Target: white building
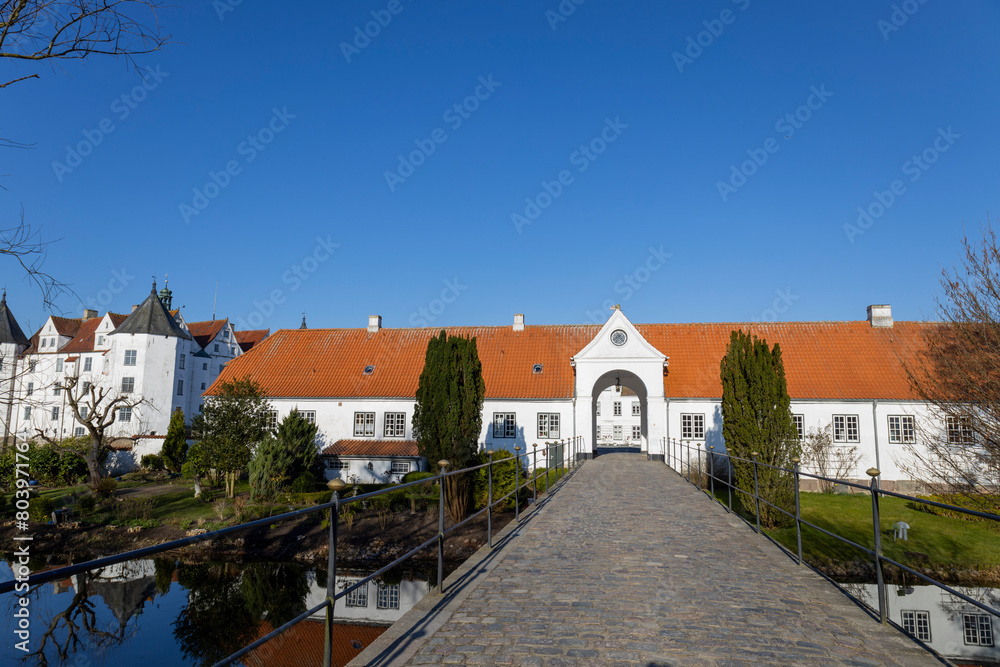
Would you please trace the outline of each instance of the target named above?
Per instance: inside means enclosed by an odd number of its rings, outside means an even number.
[[[115,449],[131,451],[136,463],[144,453],[159,453],[173,410],[181,408],[187,421],[202,408],[201,393],[219,376],[226,364],[244,353],[232,324],[226,319],[187,323],[178,310],[171,310],[172,293],[166,286],[157,295],[155,283],[150,294],[127,315],[108,313],[101,317],[89,309],[78,319],[51,316],[26,344],[4,300],[0,307],[0,352],[3,356],[5,384],[0,385],[4,399],[5,431],[23,440],[37,439],[42,435],[52,439],[86,435],[85,427],[77,421],[66,399],[65,378],[76,377],[82,390],[91,386],[108,390],[110,397],[126,394],[142,401],[138,406],[117,409],[107,435],[117,439]],[[242,332],[247,349],[260,341],[268,332]]]
[[[584,443],[579,457],[591,457],[600,442],[627,442],[656,460],[663,460],[673,442],[681,440],[722,451],[719,365],[733,330],[740,328],[781,346],[794,416],[803,434],[810,428],[831,427],[835,444],[859,449],[860,461],[848,477],[867,480],[862,471],[873,466],[881,469],[884,488],[911,488],[902,467],[910,447],[932,439],[962,438],[938,419],[915,394],[907,380],[902,362],[916,358],[929,323],[893,322],[890,306],[871,306],[866,321],[845,322],[662,324],[633,325],[620,310],[614,310],[605,325],[525,326],[523,316],[516,316],[512,327],[447,327],[449,334],[476,337],[486,385],[481,440],[483,448],[528,449],[531,444],[577,437]],[[366,441],[373,453],[387,441],[411,441],[414,398],[429,339],[440,329],[384,329],[379,316],[372,316],[366,329],[279,330],[245,356],[231,363],[207,393],[212,394],[219,382],[249,375],[267,391],[278,419],[297,408],[318,425],[321,449],[343,440]],[[622,428],[622,441],[615,441],[617,424]],[[344,465],[331,455],[330,465]],[[356,454],[365,444],[354,443]],[[622,415],[613,414],[619,402]]]

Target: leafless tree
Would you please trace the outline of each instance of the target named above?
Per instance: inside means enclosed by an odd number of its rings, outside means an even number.
[[[996,509],[995,494],[1000,486],[1000,249],[994,229],[988,223],[981,239],[962,238],[963,256],[959,266],[943,269],[941,280],[943,293],[936,304],[941,323],[928,327],[923,340],[924,346],[912,363],[905,364],[910,384],[920,397],[932,405],[936,428],[927,431],[942,433],[925,439],[926,449],[910,446],[911,459],[907,469],[930,487],[964,495],[973,505]]]
[[[817,475],[834,479],[843,480],[854,471],[861,459],[861,455],[857,446],[837,445],[833,444],[831,424],[821,428],[811,428],[802,440],[802,452],[803,460]],[[820,490],[826,493],[832,493],[835,489],[835,483],[818,479]]]
[[[47,310],[52,310],[57,299],[63,294],[71,292],[67,284],[56,278],[42,268],[47,255],[48,247],[54,240],[46,241],[41,239],[40,232],[31,228],[25,221],[22,208],[19,221],[14,226],[0,229],[0,255],[12,258],[19,264],[26,281],[36,286],[41,293],[44,306]]]

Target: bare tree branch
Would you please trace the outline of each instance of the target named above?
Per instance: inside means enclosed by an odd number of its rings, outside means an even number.
[[[45,308],[51,311],[55,308],[55,301],[64,294],[74,294],[67,284],[57,279],[42,268],[47,255],[48,247],[53,241],[43,241],[38,231],[31,228],[24,220],[24,213],[22,208],[19,221],[16,225],[6,228],[0,228],[0,256],[7,256],[15,260],[23,270],[25,280],[34,285],[40,290]]]

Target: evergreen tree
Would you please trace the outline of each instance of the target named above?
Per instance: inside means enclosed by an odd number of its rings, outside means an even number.
[[[162,449],[162,455],[165,466],[175,472],[179,472],[186,459],[188,446],[186,440],[186,435],[183,411],[178,407],[172,415]]]
[[[268,499],[302,476],[308,476],[307,482],[311,485],[318,472],[318,460],[315,439],[318,427],[308,422],[297,410],[294,410],[279,423],[277,436],[267,436],[257,447],[249,467],[251,490],[252,497]]]
[[[468,467],[475,459],[482,422],[482,408],[485,386],[475,338],[449,337],[443,329],[439,336],[429,341],[425,359],[425,365],[419,380],[412,423],[420,454],[425,457],[433,469],[439,459],[448,459],[452,470]],[[453,521],[461,521],[466,515],[471,493],[471,480],[468,474],[447,477],[445,488],[448,511]]]
[[[316,475],[318,471],[318,455],[316,444],[317,426],[307,421],[297,410],[294,410],[282,420],[278,427],[277,438],[288,454],[291,463],[286,473],[288,480],[294,480],[305,474]]]
[[[777,343],[770,350],[766,341],[739,331],[733,331],[726,354],[721,361],[723,435],[727,451],[734,456],[752,460],[752,453],[757,451],[759,463],[785,468],[792,468],[791,459],[800,455],[801,446],[790,410],[790,403],[780,347]],[[758,465],[757,474],[760,498],[788,511],[794,504],[794,482],[792,474]],[[754,490],[754,471],[752,463],[732,461],[737,487],[750,492]],[[784,524],[788,520],[784,514],[761,502],[761,523],[768,527]],[[745,508],[752,513],[756,510],[753,498],[738,494]]]

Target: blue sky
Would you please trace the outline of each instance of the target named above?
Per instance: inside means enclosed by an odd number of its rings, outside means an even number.
[[[4,80],[36,71],[42,76],[1,90],[0,136],[34,144],[30,150],[2,149],[0,215],[12,222],[23,206],[26,220],[54,240],[45,266],[77,291],[60,302],[64,314],[78,316],[84,304],[126,313],[164,273],[188,321],[210,318],[218,282],[218,312],[245,328],[294,328],[306,311],[310,327],[364,327],[368,314],[382,314],[384,326],[507,324],[521,311],[529,323],[585,323],[604,318],[614,302],[635,322],[863,319],[869,303],[892,303],[896,319],[933,318],[940,269],[957,262],[963,230],[974,237],[997,206],[999,7],[986,0],[816,3],[715,0],[703,2],[487,2],[447,3],[413,0],[338,3],[300,2],[280,13],[268,4],[219,0],[161,9],[158,18],[174,43],[141,59],[147,81],[120,61],[93,59],[50,67],[2,63]],[[44,321],[40,298],[9,261],[0,265],[9,304],[25,328]]]

